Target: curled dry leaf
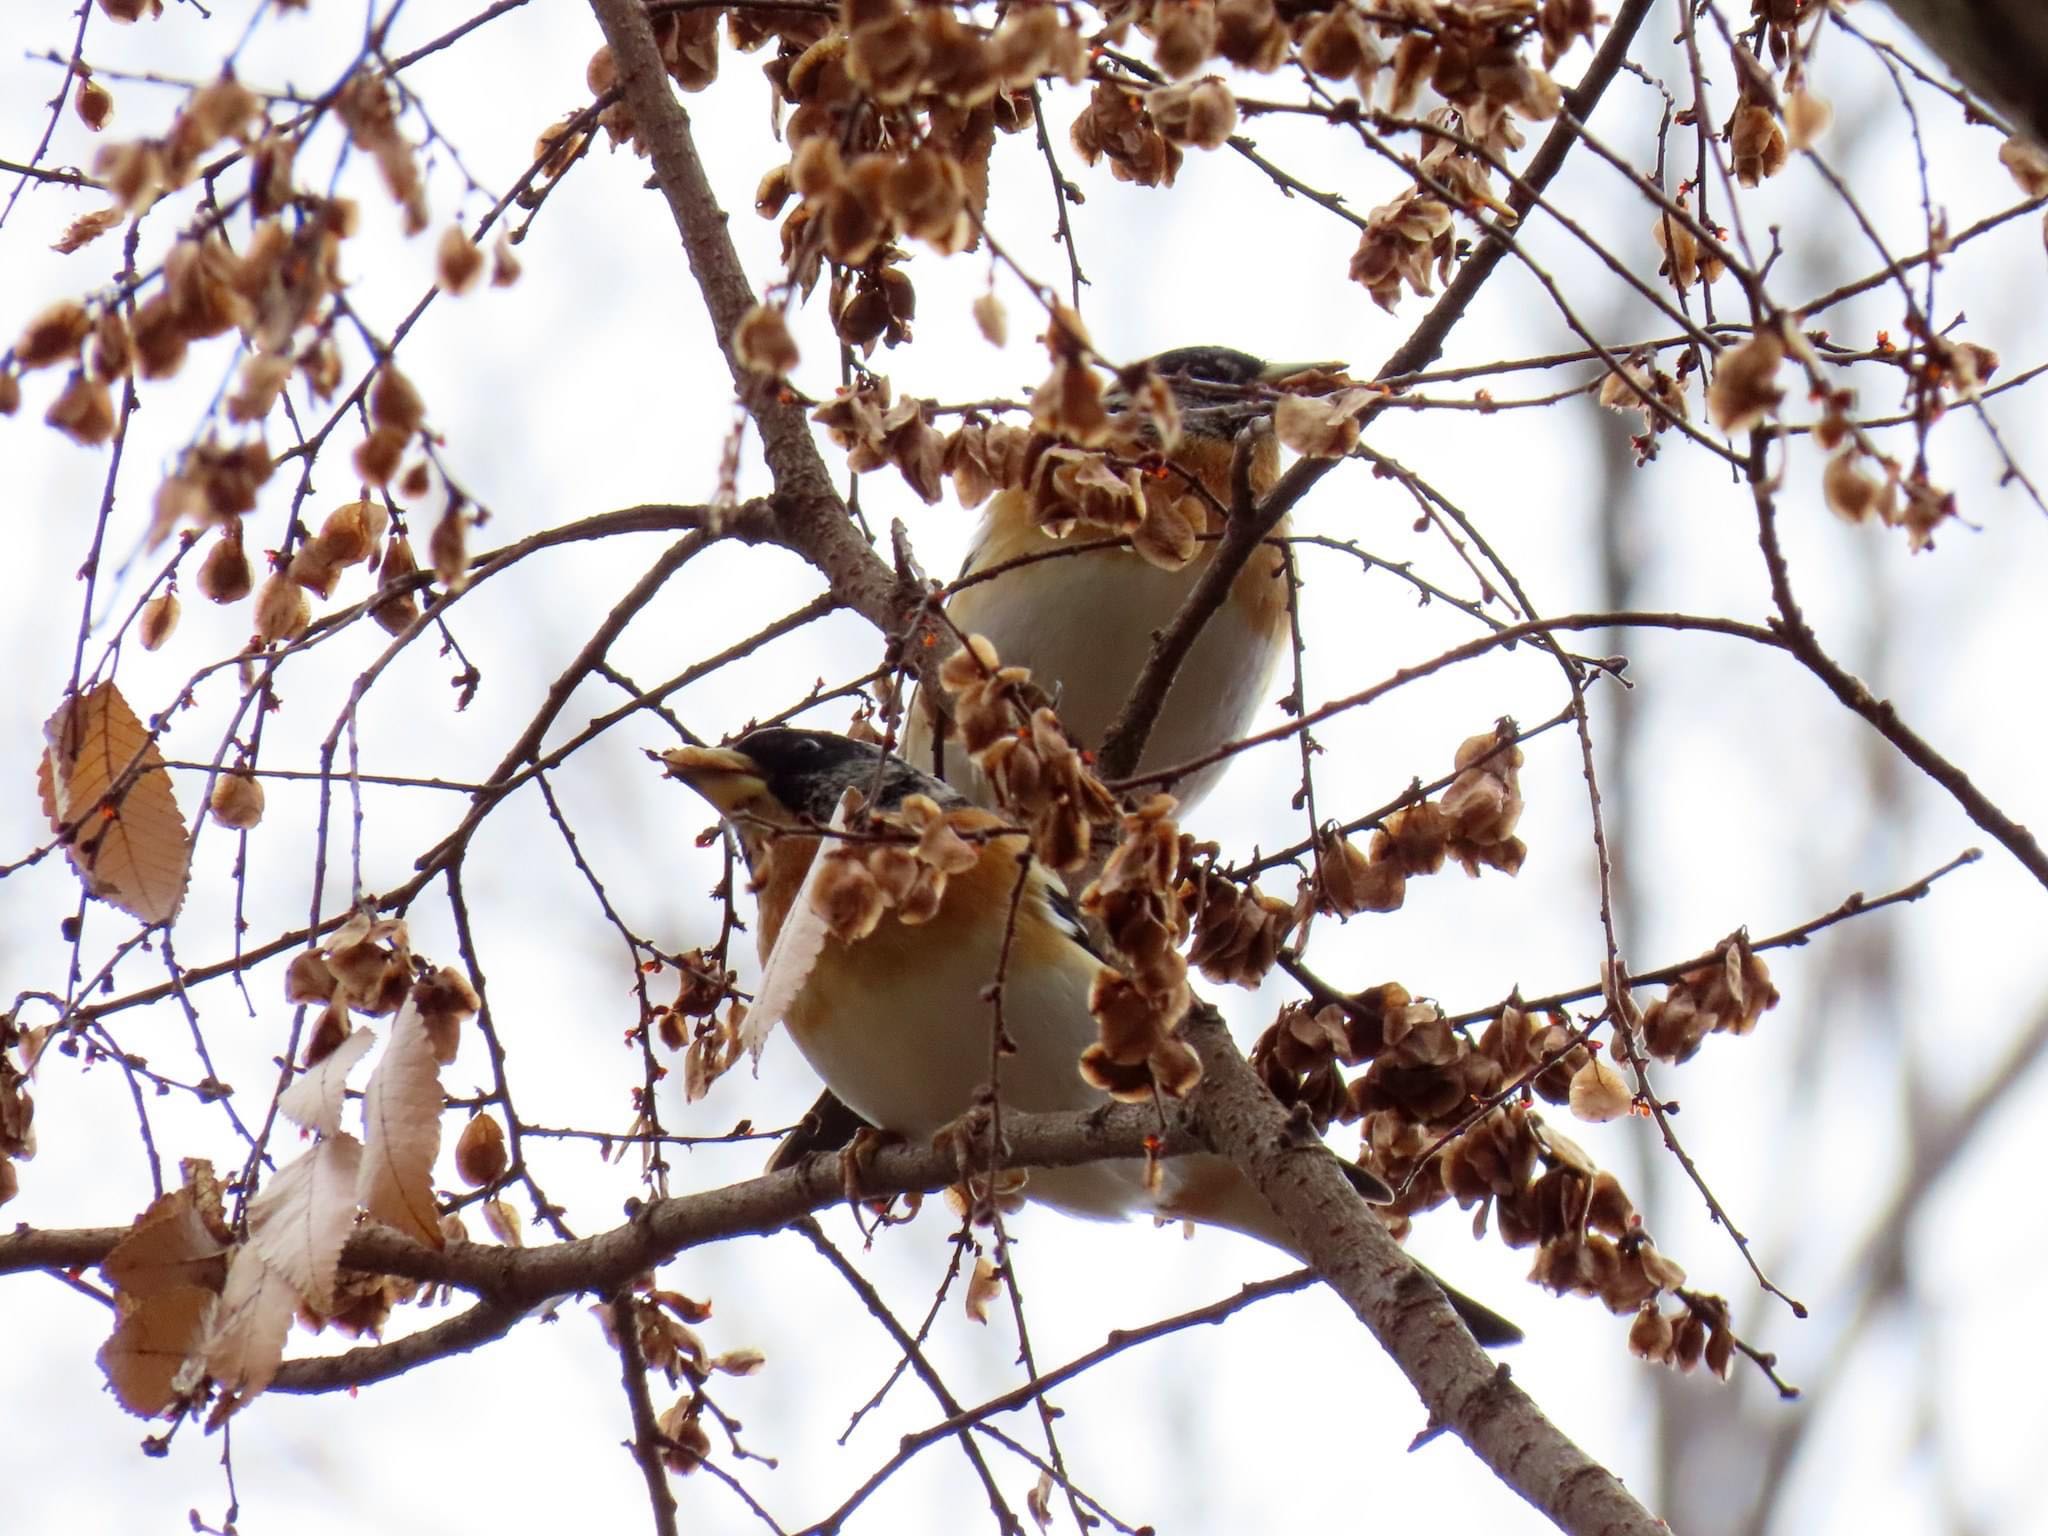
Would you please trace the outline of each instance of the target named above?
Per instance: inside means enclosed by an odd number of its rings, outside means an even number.
[[[1007,334],[1007,320],[1004,306],[993,292],[987,292],[976,299],[972,305],[973,318],[983,337],[992,345],[1000,348],[1006,344]]]
[[[493,287],[508,287],[516,283],[523,269],[512,248],[512,244],[507,233],[502,232],[493,247],[492,254],[490,282]]]
[[[390,1040],[365,1089],[363,1103],[365,1134],[357,1198],[369,1216],[435,1248],[441,1245],[438,1209],[433,1195],[432,1170],[440,1149],[442,1098],[438,1064],[418,1004],[409,998],[398,1014]]]
[[[1736,109],[1729,128],[1732,168],[1738,181],[1745,187],[1753,188],[1782,171],[1789,155],[1786,136],[1770,108],[1754,100],[1745,99]]]
[[[999,1269],[984,1255],[978,1255],[965,1294],[965,1310],[968,1317],[978,1323],[987,1324],[990,1306],[1003,1290]]]
[[[445,230],[438,244],[436,264],[438,286],[452,295],[460,296],[468,292],[482,273],[484,258],[476,244],[458,223]]]
[[[1784,343],[1775,332],[1765,331],[1720,356],[1707,395],[1709,413],[1717,428],[1731,434],[1753,428],[1780,404],[1784,391],[1773,382],[1786,353]]]
[[[1828,102],[1801,86],[1790,93],[1785,102],[1785,123],[1787,140],[1792,150],[1807,150],[1824,135],[1832,122],[1833,110]]]
[[[82,446],[97,446],[112,438],[116,425],[116,416],[110,390],[105,382],[76,369],[70,376],[65,387],[46,412],[44,421]]]
[[[83,304],[71,299],[65,299],[49,306],[32,318],[17,339],[13,348],[13,365],[25,371],[79,359],[83,343],[92,330],[91,317]]]
[[[76,216],[50,248],[58,254],[72,254],[124,222],[125,211],[117,204]]]
[[[225,521],[218,538],[202,562],[196,582],[204,596],[218,604],[232,603],[248,595],[253,588],[253,571],[245,550],[241,519],[229,516]]]
[[[1213,150],[1228,142],[1238,123],[1238,105],[1227,85],[1212,77],[1153,90],[1145,98],[1145,107],[1161,134],[1169,141]]]
[[[2006,139],[1999,150],[1999,158],[2021,191],[2029,198],[2048,196],[2048,154],[2025,137],[2015,136]]]
[[[480,1209],[487,1229],[504,1247],[523,1248],[523,1223],[516,1208],[500,1197],[482,1202]]]
[[[758,1349],[743,1348],[725,1352],[713,1357],[708,1363],[709,1369],[718,1373],[740,1377],[756,1374],[765,1364],[765,1354]]]
[[[161,753],[113,682],[104,682],[60,707],[45,726],[46,749],[37,776],[42,805],[54,831],[67,834],[66,853],[90,892],[149,924],[169,922],[181,904],[188,876],[187,834]]]
[[[1829,459],[1821,477],[1825,502],[1836,515],[1851,523],[1860,523],[1875,514],[1881,521],[1892,522],[1896,507],[1896,494],[1889,477],[1881,480],[1861,468],[1861,454],[1851,443]]]
[[[451,504],[436,525],[429,538],[429,556],[436,578],[449,593],[457,592],[466,587],[469,577],[467,549],[468,516],[460,506]]]
[[[1273,429],[1281,442],[1294,451],[1310,458],[1340,458],[1356,446],[1360,433],[1357,415],[1374,396],[1372,391],[1350,390],[1328,397],[1287,394],[1276,403],[1273,415]]]
[[[693,1393],[686,1393],[657,1419],[656,1427],[662,1436],[662,1461],[670,1471],[686,1475],[696,1470],[710,1454],[710,1437],[699,1421],[699,1401]]]
[[[284,572],[276,572],[267,578],[257,597],[255,615],[256,636],[266,645],[292,641],[302,636],[310,625],[312,616],[311,604],[305,590]]]
[[[465,1126],[457,1141],[454,1157],[457,1174],[472,1187],[481,1187],[492,1183],[502,1176],[509,1164],[506,1135],[494,1115],[485,1113],[473,1117]]]
[[[278,1098],[278,1111],[297,1124],[322,1136],[335,1136],[339,1131],[347,1078],[352,1069],[375,1042],[376,1032],[368,1027],[355,1030],[295,1080]],[[320,961],[318,956],[309,952],[297,958],[292,968],[295,972],[304,960]]]
[[[144,649],[152,652],[161,648],[175,631],[180,615],[180,603],[175,593],[167,592],[149,600],[143,605],[138,622],[138,637]]]
[[[1055,1486],[1050,1469],[1042,1468],[1038,1479],[1026,1496],[1027,1511],[1041,1531],[1049,1530],[1053,1522],[1052,1497]]]

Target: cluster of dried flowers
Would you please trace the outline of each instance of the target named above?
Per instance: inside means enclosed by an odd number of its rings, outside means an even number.
[[[1492,731],[1467,738],[1454,753],[1455,778],[1438,799],[1426,799],[1389,814],[1364,853],[1351,841],[1329,832],[1319,836],[1315,877],[1304,887],[1298,905],[1341,916],[1370,911],[1394,911],[1403,904],[1409,878],[1438,873],[1450,859],[1475,877],[1484,866],[1515,875],[1526,858],[1526,846],[1515,833],[1523,807],[1518,775],[1524,755],[1514,741],[1511,722]]]
[[[1187,960],[1180,951],[1191,930],[1177,887],[1181,856],[1173,797],[1159,794],[1120,819],[1118,839],[1099,876],[1083,891],[1079,902],[1121,957],[1123,967],[1099,972],[1089,1003],[1100,1033],[1080,1058],[1082,1076],[1115,1097],[1142,1102],[1157,1092],[1184,1097],[1200,1079],[1199,1061],[1174,1032],[1188,1009]],[[1004,666],[988,639],[975,634],[940,667],[939,682],[948,694],[961,747],[983,771],[1002,810],[1029,827],[1033,852],[1053,869],[1066,873],[1087,862],[1094,828],[1118,820],[1115,801],[1077,750],[1022,668]]]
[[[19,1176],[14,1163],[31,1159],[35,1156],[34,1101],[28,1087],[29,1077],[25,1067],[34,1061],[43,1043],[43,1035],[32,1036],[18,1028],[11,1014],[0,1015],[0,1206],[18,1194]],[[14,1053],[18,1047],[24,1060],[17,1064]]]
[[[657,1012],[654,1023],[657,1036],[667,1051],[682,1052],[685,1103],[694,1103],[703,1098],[711,1085],[737,1062],[744,1049],[740,1030],[741,1014],[735,1006],[719,1011],[732,997],[736,975],[724,965],[724,955],[695,948],[676,958],[677,994],[671,1003]]]
[[[1190,930],[1178,887],[1181,839],[1173,818],[1176,800],[1157,794],[1121,820],[1118,842],[1099,875],[1081,894],[1080,908],[1097,922],[1124,962],[1124,970],[1099,972],[1090,996],[1090,1009],[1098,1024],[1098,1039],[1083,1051],[1079,1070],[1088,1081],[1121,1100],[1144,1102],[1156,1092],[1182,1098],[1200,1081],[1201,1067],[1193,1050],[1173,1034],[1192,1001],[1187,982],[1188,959],[1179,950]]]
[[[1399,1233],[1415,1215],[1449,1201],[1474,1211],[1475,1233],[1491,1223],[1509,1246],[1535,1248],[1531,1278],[1559,1292],[1595,1296],[1616,1313],[1636,1316],[1630,1344],[1642,1355],[1689,1367],[1702,1358],[1724,1375],[1734,1345],[1719,1301],[1684,1291],[1684,1271],[1656,1249],[1619,1182],[1535,1111],[1534,1100],[1565,1106],[1578,1118],[1597,1122],[1633,1113],[1638,1098],[1592,1040],[1592,1025],[1575,1026],[1559,1011],[1539,1018],[1514,1003],[1502,1009],[1477,1039],[1399,985],[1391,982],[1320,1006],[1289,1004],[1254,1046],[1252,1064],[1281,1102],[1302,1105],[1320,1128],[1343,1122],[1361,1126],[1361,1161],[1398,1191],[1391,1223]],[[1738,934],[1721,945],[1713,962],[1685,974],[1636,1017],[1629,1002],[1624,1021],[1652,1057],[1675,1064],[1691,1057],[1708,1033],[1746,1034],[1778,997],[1763,963]],[[1658,1309],[1668,1294],[1680,1304],[1669,1316]]]
[[[983,636],[973,635],[940,666],[939,681],[948,696],[960,747],[979,766],[991,786],[998,804],[1029,829],[1033,853],[1052,869],[1063,872],[1079,868],[1088,857],[1094,828],[1117,820],[1116,800],[1095,776],[1050,709],[1026,668],[1003,665],[993,645]]]
[[[1072,311],[1057,303],[1045,337],[1052,356],[1051,371],[1031,395],[1029,428],[971,414],[949,436],[932,425],[932,403],[909,397],[894,401],[888,378],[871,375],[839,391],[812,413],[858,473],[892,464],[926,503],[937,503],[949,477],[960,505],[971,510],[994,496],[1008,500],[996,510],[998,521],[1026,520],[1053,538],[1127,538],[1140,557],[1166,570],[1179,570],[1196,557],[1204,537],[1221,531],[1225,508],[1168,461],[1183,439],[1182,410],[1170,385],[1142,361],[1109,378],[1097,365],[1086,331]],[[1247,386],[1246,403],[1272,402],[1278,441],[1311,456],[1340,457],[1358,442],[1359,416],[1382,392],[1355,386],[1343,373],[1312,370],[1273,385]],[[1251,452],[1250,481],[1255,495],[1269,488],[1279,469],[1275,437],[1260,434]]]
[[[684,1475],[697,1469],[709,1455],[712,1443],[701,1422],[705,1385],[712,1375],[749,1376],[762,1368],[767,1357],[759,1350],[744,1348],[713,1354],[695,1330],[712,1316],[712,1304],[645,1281],[640,1288],[645,1295],[629,1295],[619,1302],[594,1304],[590,1309],[601,1325],[607,1342],[616,1350],[622,1311],[636,1333],[639,1356],[648,1369],[661,1370],[671,1386],[685,1385],[677,1401],[657,1416],[656,1427],[662,1439],[661,1458],[670,1471]]]
[[[316,533],[294,522],[258,581],[242,529],[275,465],[260,432],[295,375],[312,400],[332,402],[343,389],[345,366],[335,332],[342,310],[341,248],[361,224],[354,202],[301,187],[294,175],[307,112],[279,121],[266,99],[228,75],[191,91],[162,134],[106,145],[95,166],[113,201],[75,221],[57,248],[73,252],[201,179],[217,188],[240,166],[248,179],[239,196],[200,209],[173,241],[160,266],[81,299],[62,299],[32,319],[0,362],[0,415],[18,408],[25,373],[66,365],[69,379],[45,410],[48,423],[84,445],[105,443],[121,426],[116,389],[179,374],[195,344],[231,336],[243,351],[240,366],[210,420],[178,457],[155,496],[148,541],[152,548],[186,525],[185,541],[216,532],[195,576],[202,595],[224,606],[254,595],[251,650],[300,638],[312,621],[311,596],[326,600],[347,568],[366,564],[380,596],[368,611],[389,633],[399,633],[418,618],[417,563],[397,506],[367,490],[396,485],[407,498],[425,496],[433,479],[424,457],[399,476],[406,451],[425,436],[425,405],[411,383],[387,359],[363,392],[370,431],[354,455],[365,493],[331,512]],[[333,110],[356,149],[373,162],[410,235],[425,227],[428,208],[419,148],[402,132],[400,95],[382,69],[362,64],[318,111]],[[468,516],[453,497],[430,543],[433,571],[450,588],[466,578]],[[450,227],[437,247],[440,286],[458,294],[475,284],[486,260],[463,229]],[[213,809],[227,824],[247,827],[262,814],[254,779],[240,773],[228,777]],[[179,614],[175,579],[141,613],[140,639],[152,650],[169,640]],[[111,97],[86,71],[77,110],[96,132],[111,119]],[[494,285],[510,282],[518,270],[503,242],[490,270]],[[247,231],[236,240],[230,221],[244,217]]]
[[[387,1017],[411,998],[419,1005],[430,1036],[434,1058],[443,1065],[453,1062],[460,1044],[459,1022],[478,1009],[477,997],[461,973],[448,967],[426,975],[412,954],[406,922],[359,911],[315,948],[301,952],[288,967],[285,984],[286,1000],[292,1004],[323,1006],[305,1049],[304,1066],[311,1068],[342,1047],[354,1031],[353,1014]]]
[[[905,924],[925,924],[939,913],[949,878],[970,871],[980,858],[978,846],[961,833],[986,831],[990,819],[985,814],[968,808],[944,809],[926,795],[907,795],[894,809],[863,814],[855,828],[866,836],[831,839],[817,856],[821,865],[812,877],[811,904],[837,940],[850,944],[868,936],[889,911]]]

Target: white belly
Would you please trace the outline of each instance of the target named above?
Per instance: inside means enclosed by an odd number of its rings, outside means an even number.
[[[1208,563],[1202,560],[1170,573],[1125,550],[1036,562],[961,591],[948,606],[949,615],[964,632],[986,634],[1005,663],[1029,666],[1035,680],[1057,696],[1059,717],[1085,746],[1099,746],[1151,649],[1155,634],[1170,623]],[[1141,769],[1153,769],[1192,759],[1248,732],[1268,685],[1274,654],[1236,602],[1227,601],[1205,626],[1161,710],[1141,759]],[[1229,765],[1227,761],[1193,773],[1171,787],[1186,811],[1207,794]],[[932,752],[921,710],[912,710],[904,754],[921,768],[932,768]],[[986,800],[977,772],[949,747],[944,776],[965,794]],[[1116,581],[1084,580],[1091,562],[1119,561]],[[1107,612],[1099,601],[1105,587],[1118,599]]]
[[[997,971],[997,940],[983,946],[973,942],[905,945],[910,964],[893,955],[863,957],[856,971],[848,947],[831,941],[788,1015],[789,1032],[804,1056],[837,1096],[872,1124],[907,1137],[925,1139],[968,1111],[993,1074],[1004,1107],[1045,1113],[1091,1109],[1107,1098],[1079,1075],[1079,1057],[1098,1032],[1087,1005],[1093,971],[1085,967],[1027,967],[1008,978],[1004,998],[1005,1024],[1018,1049],[997,1059],[992,1056],[993,1008],[977,1000]],[[1152,1208],[1141,1162],[1113,1162],[1031,1172],[1025,1192],[1033,1199],[1084,1216],[1114,1219]],[[858,976],[864,1017],[891,1020],[891,1029],[864,1033],[820,1006],[816,998],[849,996]],[[906,934],[891,916],[866,942],[890,951]],[[934,998],[962,1000],[956,1012],[933,1011]]]

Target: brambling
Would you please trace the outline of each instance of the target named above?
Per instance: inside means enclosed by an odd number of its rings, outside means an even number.
[[[1080,1055],[1098,1035],[1088,999],[1104,961],[1093,951],[1061,878],[1028,855],[1025,835],[880,746],[821,731],[775,727],[754,730],[725,748],[685,747],[661,754],[668,772],[710,801],[731,828],[747,861],[758,906],[757,940],[764,963],[781,935],[849,789],[876,812],[931,812],[910,797],[926,796],[957,835],[937,901],[882,910],[862,937],[843,942],[829,934],[780,1013],[790,1035],[830,1090],[810,1130],[828,1145],[844,1144],[858,1123],[832,1109],[833,1096],[869,1125],[905,1136],[930,1137],[968,1112],[991,1079],[990,985],[1009,941],[1003,993],[1005,1029],[1016,1049],[1000,1057],[997,1098],[1006,1107],[1041,1113],[1086,1111],[1109,1101],[1079,1073]],[[1025,1196],[1073,1214],[1111,1220],[1141,1213],[1228,1227],[1293,1251],[1277,1216],[1232,1163],[1210,1154],[1169,1159],[1154,1185],[1137,1159],[1029,1171]],[[1453,1291],[1447,1292],[1477,1338],[1492,1345],[1520,1338],[1513,1324]],[[1389,1196],[1372,1174],[1350,1168],[1361,1190]],[[773,1168],[795,1160],[779,1152]]]
[[[1022,565],[957,590],[945,610],[960,633],[986,635],[1005,664],[1030,667],[1034,681],[1055,697],[1061,721],[1082,747],[1098,747],[1152,649],[1156,634],[1170,623],[1214,556],[1213,538],[1179,569],[1165,569],[1131,549],[1103,549]],[[1189,760],[1247,733],[1289,637],[1284,562],[1277,549],[1261,548],[1236,577],[1228,601],[1206,624],[1166,698],[1141,759],[1140,771]],[[1207,534],[1220,534],[1232,497],[1232,465],[1238,431],[1269,413],[1277,383],[1296,375],[1340,371],[1337,363],[1268,363],[1232,348],[1201,346],[1168,350],[1148,360],[1150,368],[1171,390],[1180,415],[1180,437],[1166,461],[1208,491]],[[991,500],[961,573],[964,578],[1055,546],[1051,536],[1033,521],[1026,496],[1005,493]],[[923,698],[913,701],[903,735],[903,756],[921,768],[934,770],[973,799],[988,800],[976,768],[949,738],[942,757],[933,751],[934,713]],[[1268,431],[1250,447],[1249,482],[1254,496],[1264,496],[1279,475],[1278,448]],[[1186,812],[1213,787],[1228,763],[1212,765],[1168,786]],[[1148,479],[1146,497],[1178,501],[1190,492],[1178,474]],[[1133,401],[1120,385],[1104,394],[1106,407],[1128,410]],[[1285,519],[1272,532],[1285,537]]]

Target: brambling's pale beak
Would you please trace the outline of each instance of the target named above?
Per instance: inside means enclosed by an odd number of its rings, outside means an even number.
[[[1343,360],[1267,361],[1261,368],[1258,376],[1259,382],[1275,385],[1300,375],[1315,374],[1344,374],[1348,365]]]
[[[670,775],[696,791],[724,815],[732,816],[747,810],[758,810],[771,798],[758,764],[745,754],[730,748],[685,746],[658,754]]]

